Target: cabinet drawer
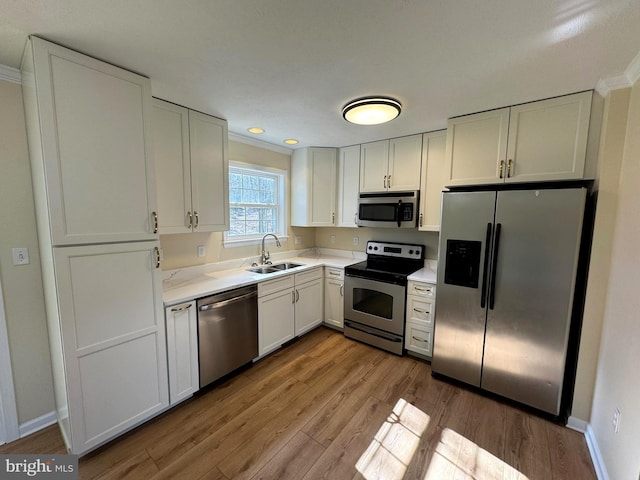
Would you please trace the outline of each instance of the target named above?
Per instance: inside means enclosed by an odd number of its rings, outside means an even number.
[[[430,327],[424,327],[424,326],[412,323],[407,323],[406,328],[405,347],[407,350],[422,354],[423,355],[431,357],[432,355],[432,348],[433,340],[432,342],[433,329]]]
[[[323,267],[318,267],[310,270],[305,271],[295,274],[295,284],[299,284],[307,282],[313,280],[317,279],[322,278],[323,272]]]
[[[294,285],[294,275],[287,275],[270,280],[258,283],[258,296],[261,297],[276,292],[286,289],[291,289]]]
[[[331,267],[325,267],[325,278],[329,279],[344,280],[344,269],[337,268]]]
[[[434,310],[435,304],[431,301],[426,299],[423,297],[419,297],[408,295],[407,298],[407,307],[406,314],[407,322],[414,322],[426,326],[433,326]]]
[[[436,287],[432,284],[413,281],[409,281],[407,295],[414,295],[424,297],[435,298],[436,291]]]

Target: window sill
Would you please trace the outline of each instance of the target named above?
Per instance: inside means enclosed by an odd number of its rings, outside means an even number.
[[[235,240],[223,240],[223,248],[231,248],[256,245],[261,245],[262,241],[262,237],[258,238],[247,239]],[[265,245],[275,244],[273,237],[268,237],[265,242]],[[278,240],[282,242],[286,242],[289,237],[284,235],[281,236],[276,234],[278,236]]]

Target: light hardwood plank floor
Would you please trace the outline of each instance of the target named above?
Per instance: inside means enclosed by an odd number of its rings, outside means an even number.
[[[445,480],[451,478],[486,480],[508,478],[537,480],[596,479],[583,435],[504,403],[432,377],[429,363],[407,356],[399,357],[347,339],[339,333],[323,326],[232,377],[200,393],[176,407],[80,459],[80,479],[290,479]],[[57,425],[1,447],[0,453],[66,453]]]

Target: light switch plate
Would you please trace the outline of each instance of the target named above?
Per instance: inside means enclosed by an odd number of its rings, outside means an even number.
[[[12,248],[12,252],[13,262],[14,265],[26,265],[30,263],[29,256],[28,248]]]

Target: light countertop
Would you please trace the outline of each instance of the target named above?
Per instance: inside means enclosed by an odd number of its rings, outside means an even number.
[[[418,281],[427,283],[436,284],[437,282],[437,261],[433,260],[425,260],[425,267],[418,271],[408,276],[408,280]]]
[[[362,252],[341,251],[326,249],[309,249],[311,250],[287,252],[272,255],[272,263],[290,262],[299,263],[303,266],[268,274],[259,274],[247,271],[250,267],[255,258],[243,259],[190,267],[163,272],[163,298],[165,306],[186,302],[202,297],[244,286],[255,284],[281,276],[300,272],[318,266],[326,266],[340,268],[364,260],[367,256]]]

